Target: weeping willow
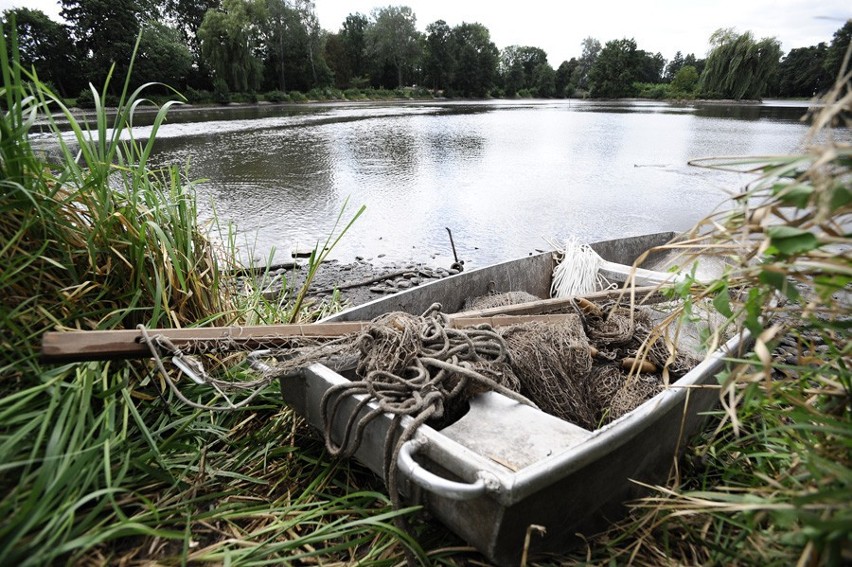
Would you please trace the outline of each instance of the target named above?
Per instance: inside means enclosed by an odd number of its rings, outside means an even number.
[[[251,29],[253,22],[258,19],[259,4],[237,0],[227,0],[223,3],[221,11],[208,11],[198,32],[202,55],[214,72],[216,77],[224,80],[230,89],[240,92],[254,91],[259,88],[263,72],[263,64],[256,54],[258,47],[258,39]]]
[[[739,35],[731,28],[717,30],[710,38],[711,49],[702,78],[701,89],[705,96],[738,100],[745,99],[760,99],[767,87],[770,79],[777,70],[781,55],[780,43],[774,38],[764,38],[757,42],[749,31]]]

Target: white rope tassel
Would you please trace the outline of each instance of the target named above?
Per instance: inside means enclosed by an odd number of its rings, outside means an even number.
[[[602,260],[598,254],[587,244],[579,242],[576,237],[572,236],[566,241],[562,260],[554,269],[550,296],[559,298],[576,296],[596,291],[600,283],[599,270]]]

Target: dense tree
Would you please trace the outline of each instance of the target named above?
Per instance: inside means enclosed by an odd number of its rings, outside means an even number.
[[[311,74],[312,86],[324,87],[333,83],[333,75],[322,57],[323,49],[324,35],[315,12],[315,3],[311,0],[294,0],[295,7],[304,35],[304,43],[307,54],[306,62],[309,66]]]
[[[827,46],[824,42],[815,46],[792,49],[779,64],[778,71],[778,82],[777,95],[784,97],[810,97],[828,88],[831,84],[832,80],[825,68],[825,62],[827,51]]]
[[[222,0],[163,0],[162,8],[164,20],[180,31],[183,40],[192,54],[193,62],[187,82],[195,88],[210,88],[209,71],[205,61],[201,54],[200,40],[198,36],[198,31],[208,10],[217,8]]]
[[[262,11],[260,15],[260,29],[263,35],[263,42],[265,50],[265,65],[268,75],[271,75],[271,81],[278,90],[285,91],[287,86],[286,77],[286,65],[288,58],[288,41],[290,33],[298,27],[299,21],[298,14],[289,6],[285,0],[262,0],[260,7]]]
[[[563,61],[555,72],[555,96],[560,97],[567,97],[572,96],[576,86],[571,81],[575,70],[579,64],[576,58],[572,58],[568,61]]]
[[[526,83],[524,69],[522,63],[518,60],[514,60],[508,68],[503,65],[503,89],[504,95],[511,98],[517,95],[519,91],[524,89]]]
[[[547,55],[545,51],[537,47],[512,45],[501,51],[500,66],[501,71],[504,75],[511,72],[518,64],[523,72],[523,77],[522,84],[518,86],[516,91],[524,88],[531,89],[535,87],[536,78],[534,75],[535,70],[541,65],[547,65]]]
[[[212,10],[208,11],[198,32],[201,43],[202,55],[217,79],[223,80],[231,90],[244,92],[256,90],[260,85],[263,68],[261,56],[260,34],[256,27],[256,14],[261,7],[256,0],[224,0],[221,10]]]
[[[684,66],[691,66],[695,67],[700,77],[702,74],[706,64],[706,59],[697,59],[694,54],[691,53],[684,57]]]
[[[126,74],[140,27],[140,23],[158,14],[150,11],[152,4],[136,2],[132,0],[62,0],[61,16],[69,23],[73,38],[81,53],[84,72],[90,81],[99,84],[104,81],[112,65],[116,65],[116,75],[123,78]],[[112,87],[115,91],[121,87],[121,81],[113,81]]]
[[[589,82],[590,92],[593,97],[612,98],[627,97],[635,95],[633,84],[637,79],[640,60],[635,41],[630,39],[608,41],[597,58],[589,74]]]
[[[363,77],[366,73],[366,65],[365,61],[366,51],[366,31],[369,26],[369,21],[367,17],[359,13],[351,14],[345,19],[340,34],[343,45],[344,51],[348,60],[351,71],[352,77]]]
[[[479,23],[463,23],[453,28],[453,42],[455,50],[456,71],[451,86],[456,95],[482,97],[486,96],[494,85],[498,67],[499,51],[490,38],[490,32],[485,26]]]
[[[780,58],[780,43],[774,38],[764,38],[756,42],[749,31],[739,35],[731,29],[719,29],[710,38],[711,49],[701,81],[702,92],[707,96],[734,99],[761,99],[772,77],[777,71]]]
[[[549,64],[545,62],[538,65],[533,71],[532,87],[535,95],[542,98],[550,98],[556,96],[555,72]]]
[[[187,45],[192,52],[196,60],[200,60],[200,43],[197,34],[200,27],[208,10],[217,8],[220,4],[220,0],[163,0],[163,14],[181,33]]]
[[[455,66],[453,38],[452,29],[444,20],[439,20],[428,25],[426,29],[427,33],[424,54],[424,70],[426,82],[432,89],[445,89],[452,79]]]
[[[833,36],[832,41],[827,51],[824,66],[825,69],[832,82],[838,79],[842,64],[846,55],[849,44],[852,37],[852,19],[849,19],[841,28],[837,30]],[[847,66],[847,73],[850,69]]]
[[[41,81],[52,83],[64,97],[76,95],[84,85],[80,78],[79,62],[76,51],[70,39],[68,29],[64,26],[53,21],[43,12],[26,8],[19,8],[3,12],[3,26],[5,33],[9,34],[12,26],[11,19],[15,20],[21,65],[28,70],[35,68]]]
[[[665,81],[671,82],[680,69],[685,65],[684,58],[681,51],[677,51],[675,55],[671,61],[667,64],[665,71]]]
[[[367,72],[366,55],[366,31],[370,25],[367,17],[359,13],[355,13],[347,16],[337,34],[327,34],[324,48],[325,60],[334,74],[335,84],[341,88],[359,87],[363,86]]]
[[[665,67],[665,60],[661,53],[651,54],[641,50],[637,50],[637,61],[638,67],[636,80],[646,83],[660,83],[663,79],[663,71]]]
[[[420,35],[416,28],[416,17],[411,8],[404,6],[389,6],[385,8],[375,9],[372,14],[373,22],[367,32],[367,52],[375,57],[377,61],[387,63],[394,67],[397,77],[397,86],[404,86],[405,71],[411,72],[421,54]]]
[[[305,90],[331,85],[333,81],[333,73],[325,61],[325,35],[320,28],[313,2],[304,0],[260,0],[265,3],[266,11],[259,16],[258,26],[262,33],[261,38],[265,75],[264,88]]]
[[[417,32],[415,15],[408,6],[390,6],[373,10],[371,17],[350,13],[336,34],[321,31],[312,0],[59,0],[67,25],[53,22],[40,11],[23,8],[3,13],[7,20],[12,11],[17,17],[23,65],[36,67],[42,79],[52,82],[66,97],[77,93],[86,82],[102,83],[114,63],[118,78],[125,74],[139,29],[143,30],[134,80],[170,83],[182,90],[186,85],[207,89],[217,77],[221,90],[252,91],[261,89],[306,90],[334,83],[341,88],[375,86],[393,87],[418,82],[462,96],[487,96],[497,85],[507,97],[522,91],[541,96],[572,96],[578,92],[600,97],[633,96],[633,82],[676,82],[672,92],[687,94],[694,87],[696,72],[704,95],[734,98],[756,98],[767,92],[784,96],[810,96],[826,87],[838,72],[852,33],[852,20],[837,30],[831,43],[792,49],[780,63],[780,47],[774,39],[753,40],[750,33],[739,35],[730,30],[719,30],[711,39],[712,49],[709,61],[677,52],[668,66],[660,53],[651,54],[637,49],[634,40],[611,41],[604,47],[593,37],[583,39],[581,57],[563,62],[555,71],[547,62],[547,54],[539,47],[512,45],[499,52],[484,25],[467,23],[451,28],[443,19],[428,25],[425,36]],[[120,87],[121,81],[112,81],[113,93]],[[192,58],[187,68],[187,52]]]
[[[186,80],[192,66],[193,57],[179,30],[159,22],[149,22],[144,27],[141,36],[137,58],[134,64],[133,78],[136,84],[141,84],[149,82],[160,82],[175,88],[179,88],[186,84]]]
[[[677,72],[670,83],[671,87],[671,94],[676,97],[685,96],[691,96],[694,92],[698,84],[699,79],[699,75],[695,67],[690,65],[683,65]]]
[[[602,49],[600,41],[591,37],[587,37],[582,42],[583,50],[577,66],[572,77],[572,81],[577,88],[584,90],[588,90],[589,86],[589,75],[594,64]]]

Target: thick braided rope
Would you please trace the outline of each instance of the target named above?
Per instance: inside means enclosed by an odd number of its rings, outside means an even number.
[[[360,380],[334,386],[326,391],[321,402],[321,416],[323,421],[326,447],[333,456],[349,457],[355,454],[362,442],[365,429],[373,420],[383,414],[392,414],[392,424],[384,443],[384,477],[393,506],[399,509],[401,502],[397,489],[397,459],[403,444],[412,438],[418,427],[430,419],[443,417],[447,401],[486,390],[497,391],[522,403],[535,405],[506,386],[515,384],[516,379],[509,368],[505,340],[487,325],[464,330],[450,328],[447,317],[441,313],[439,304],[435,304],[420,317],[402,313],[389,313],[379,318],[356,340],[361,354],[357,370]],[[332,440],[332,430],[344,400],[357,395],[364,396],[347,416],[339,445]],[[377,406],[361,415],[363,409],[372,401]],[[413,418],[405,427],[401,427],[404,415]],[[406,527],[403,519],[400,527]]]

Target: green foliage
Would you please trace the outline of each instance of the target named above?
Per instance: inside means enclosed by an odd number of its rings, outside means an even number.
[[[825,68],[825,61],[828,48],[824,42],[816,46],[792,49],[779,64],[778,73],[778,95],[784,97],[811,97],[828,89],[831,85],[834,78],[829,75]]]
[[[263,94],[263,99],[268,102],[275,103],[287,102],[291,99],[285,92],[274,90],[275,91],[270,91]]]
[[[538,98],[550,98],[556,96],[556,87],[555,83],[556,73],[547,62],[537,65],[533,72],[533,87]]]
[[[643,98],[659,100],[670,98],[671,94],[671,90],[669,85],[657,83],[640,83],[638,82],[633,85],[634,90],[639,98]]]
[[[497,77],[499,51],[491,40],[489,31],[484,25],[477,23],[464,23],[453,28],[453,44],[455,48],[454,58],[456,62],[455,73],[450,85],[450,89],[459,96],[472,97],[486,97],[494,84]]]
[[[188,87],[183,93],[186,98],[188,103],[193,104],[197,104],[212,103],[214,100],[214,96],[212,92],[205,90],[199,90]]]
[[[219,104],[227,104],[231,102],[231,92],[226,81],[220,77],[214,80],[213,84],[214,88],[213,93],[213,101]]]
[[[308,92],[306,96],[310,100],[322,101],[337,100],[342,100],[344,97],[343,91],[328,87],[323,88],[315,88]]]
[[[636,74],[638,82],[653,83],[659,83],[663,81],[663,76],[665,65],[665,60],[661,53],[652,54],[638,49],[636,55],[638,60],[637,64],[638,66]]]
[[[705,96],[738,100],[745,99],[760,99],[766,90],[770,80],[777,71],[780,58],[780,44],[775,38],[765,38],[756,42],[750,32],[739,34],[730,29],[719,29],[710,37],[711,49],[701,80],[700,89]]]
[[[568,97],[573,96],[576,86],[571,80],[580,63],[573,57],[571,60],[562,62],[556,72],[554,83],[556,93],[555,96],[560,97]]]
[[[67,27],[52,21],[47,15],[40,11],[26,8],[18,8],[3,12],[3,28],[9,31],[16,29],[21,65],[26,69],[35,68],[44,82],[54,84],[62,95],[67,95],[79,91],[83,85],[80,79],[82,72],[79,55],[72,41]],[[9,36],[6,37],[7,45],[11,44]],[[14,18],[16,25],[11,24]]]
[[[640,56],[633,39],[608,41],[596,59],[589,74],[589,84],[591,96],[599,98],[615,98],[635,96],[633,83],[637,80]]]
[[[149,22],[143,29],[137,57],[134,67],[135,84],[160,83],[174,87],[178,87],[185,84],[189,75],[193,60],[193,56],[184,42],[178,30],[158,22]]]
[[[75,99],[75,104],[78,108],[89,109],[94,109],[100,104],[106,107],[116,107],[119,103],[119,99],[116,95],[110,94],[104,95],[99,101],[91,86],[89,88],[83,89]]]
[[[689,97],[693,95],[699,83],[699,75],[695,67],[691,65],[687,65],[681,67],[672,79],[670,86],[671,96],[679,98]]]
[[[826,53],[824,63],[824,69],[831,81],[836,81],[840,75],[841,68],[846,57],[849,46],[852,39],[852,19],[848,19],[843,26],[834,33],[831,43]]]
[[[535,70],[543,65],[548,65],[546,52],[537,47],[512,45],[501,50],[499,66],[505,88],[509,93],[524,89],[532,89],[537,88]]]
[[[73,30],[72,37],[80,55],[86,80],[97,85],[104,84],[114,64],[117,75],[126,77],[134,48],[134,42],[140,30],[140,22],[146,21],[155,15],[145,9],[145,5],[131,0],[62,0],[61,16],[67,21]]]
[[[258,102],[258,97],[256,93],[252,92],[248,92],[246,93],[232,93],[230,96],[230,102],[234,103],[247,104],[253,104]]]
[[[670,82],[673,80],[679,70],[685,65],[683,56],[681,51],[677,51],[675,55],[671,61],[667,64],[665,71],[665,79]]]
[[[362,90],[354,88],[349,88],[344,91],[344,97],[348,100],[362,100],[366,98],[366,97]]]
[[[260,7],[256,0],[224,0],[221,9],[208,11],[198,32],[202,55],[207,65],[213,70],[215,78],[225,81],[229,89],[238,92],[252,91],[259,88],[263,69],[262,61],[258,56],[260,37],[251,30],[251,26],[256,20]]]
[[[325,52],[326,60],[331,70],[334,74],[336,87],[345,88],[351,87],[360,88],[366,85],[358,83],[355,78],[363,78],[367,71],[367,63],[366,48],[367,44],[366,33],[369,26],[369,19],[358,12],[347,16],[338,34],[332,34],[327,38]]]
[[[587,37],[582,42],[582,53],[574,72],[571,82],[579,89],[585,91],[589,90],[589,77],[594,64],[602,49],[600,41],[592,37]]]
[[[413,82],[405,80],[412,72],[422,53],[420,33],[416,30],[416,17],[413,11],[408,6],[388,6],[384,8],[377,8],[372,13],[373,23],[366,31],[366,52],[380,63],[386,63],[393,66],[396,72],[396,86],[401,87],[405,84]]]
[[[449,25],[443,20],[439,20],[428,25],[426,29],[427,33],[424,52],[424,60],[425,82],[437,91],[447,88],[452,82],[456,65],[455,54],[456,50],[453,41],[453,32]]]

